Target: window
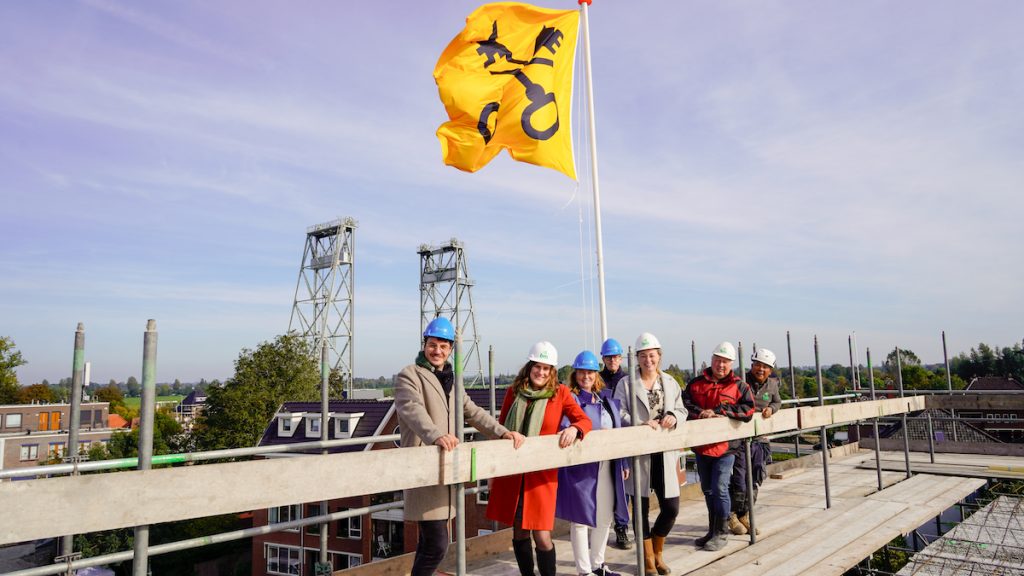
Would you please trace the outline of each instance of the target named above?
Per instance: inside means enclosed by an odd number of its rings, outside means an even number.
[[[49,412],[40,412],[38,416],[38,430],[49,430]]]
[[[334,416],[335,430],[335,439],[351,438],[357,426],[359,421],[366,413],[361,412],[359,413],[339,414]]]
[[[362,515],[349,518],[344,518],[338,521],[337,530],[337,536],[340,538],[361,539],[362,535]]]
[[[281,546],[270,544],[266,544],[265,554],[266,558],[266,570],[268,574],[295,575],[300,574],[301,565],[300,556],[300,550],[296,548]]]
[[[50,413],[50,422],[52,430],[57,430],[61,429],[61,412],[55,411]]]
[[[5,417],[5,426],[8,428],[20,428],[22,424],[22,414],[18,413],[19,414],[7,414]]]
[[[38,444],[29,444],[20,446],[20,461],[34,461],[38,460]]]
[[[49,445],[49,449],[48,454],[50,458],[58,458],[63,456],[65,451],[65,442],[50,442]]]
[[[306,416],[306,437],[319,438],[321,434],[321,417],[318,415],[314,416]]]
[[[339,570],[358,566],[362,564],[362,559],[361,555],[350,554],[346,553],[332,553],[332,562],[334,570]]]
[[[487,504],[489,500],[489,490],[487,491],[482,490],[476,493],[476,498],[477,504]],[[485,479],[477,481],[477,486],[482,489],[489,488],[489,480]]]
[[[310,518],[321,515],[321,507],[319,503],[307,505],[307,513],[306,518]],[[308,534],[320,534],[320,524],[314,524],[306,527]]]
[[[288,522],[302,518],[301,517],[301,512],[300,505],[290,505],[270,509],[269,514],[269,521],[271,524]],[[295,531],[298,529],[292,528],[291,531]]]
[[[105,423],[103,419],[103,412],[101,409],[93,410],[93,426],[105,426]]]

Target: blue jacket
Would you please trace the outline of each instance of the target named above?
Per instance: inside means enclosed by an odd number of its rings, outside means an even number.
[[[558,469],[558,486],[555,516],[573,522],[593,527],[596,523],[596,494],[599,466],[599,461]],[[591,393],[583,391],[572,395],[593,423],[593,431],[601,428],[601,410],[605,410],[611,417],[613,428],[621,428],[620,410],[619,401],[611,397],[610,390],[604,389],[597,398]],[[612,459],[609,469],[614,481],[614,516],[617,523],[628,523],[628,513],[623,476],[623,471],[628,468],[627,459]]]

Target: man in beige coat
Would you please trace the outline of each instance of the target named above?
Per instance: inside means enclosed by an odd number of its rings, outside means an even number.
[[[454,435],[456,428],[454,373],[449,359],[455,338],[454,326],[445,318],[437,318],[427,325],[424,335],[423,347],[415,363],[404,368],[398,375],[395,387],[395,404],[399,422],[402,448],[435,445],[446,451],[454,449],[461,440]],[[449,543],[448,522],[454,516],[455,496],[453,486],[436,485],[404,490],[405,519],[417,521],[419,532],[416,554],[411,572],[411,576],[431,576],[444,558]],[[523,444],[524,436],[505,428],[485,410],[479,407],[463,392],[463,410],[465,421],[487,436],[512,440],[517,449]]]

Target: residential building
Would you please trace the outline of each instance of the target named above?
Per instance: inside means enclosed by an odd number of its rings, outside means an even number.
[[[1008,408],[992,408],[958,411],[958,416],[966,418],[984,418],[983,422],[974,422],[975,425],[1005,442],[1018,443],[1024,442],[1024,401],[1017,404],[1018,409]],[[988,376],[975,378],[967,385],[966,392],[1011,392],[1019,394],[1024,392],[1024,385],[1010,377],[998,377]]]
[[[417,538],[416,522],[405,522],[402,508],[398,508],[331,523],[328,527],[328,549],[333,568],[338,570],[414,551]],[[312,575],[319,556],[319,525],[253,537],[253,576]],[[392,398],[354,400],[330,400],[328,411],[328,439],[359,438],[398,434],[398,421]],[[258,444],[264,446],[314,441],[321,439],[321,406],[319,402],[287,402],[279,408]],[[314,502],[253,511],[253,525],[258,526],[320,515],[321,502]],[[466,533],[472,536],[491,532],[496,526],[484,517],[487,493],[466,496]],[[402,491],[328,501],[327,513],[402,500]],[[332,448],[329,453],[390,449],[399,446],[397,441]],[[490,407],[488,389],[468,389],[469,396],[482,407]],[[270,455],[266,457],[302,457],[302,453],[293,452],[286,455]],[[498,404],[505,393],[503,389],[496,392]],[[304,450],[308,454],[319,454],[320,449]]]
[[[203,390],[196,389],[191,392],[179,403],[174,408],[176,418],[183,427],[187,429],[191,428],[194,421],[205,407],[207,397],[207,393]]]
[[[20,404],[16,405],[0,405],[0,469],[9,469],[35,467],[53,458],[63,457],[67,451],[68,429],[70,422],[70,404]],[[111,432],[108,422],[110,416],[108,402],[91,402],[81,404],[78,449],[82,453],[87,452],[91,444],[109,442]]]

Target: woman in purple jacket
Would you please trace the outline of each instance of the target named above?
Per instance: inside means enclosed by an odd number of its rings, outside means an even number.
[[[589,463],[560,469],[556,505],[556,516],[571,522],[570,534],[577,570],[579,575],[620,576],[608,569],[604,562],[606,545],[614,513],[627,514],[624,481],[629,474],[623,458],[610,461]],[[593,430],[617,428],[621,426],[619,403],[608,394],[598,373],[600,365],[596,355],[589,351],[583,351],[575,358],[569,386],[574,398],[593,423]]]

